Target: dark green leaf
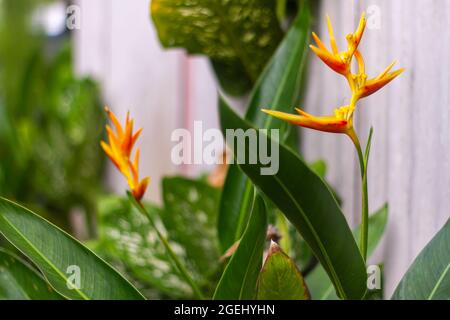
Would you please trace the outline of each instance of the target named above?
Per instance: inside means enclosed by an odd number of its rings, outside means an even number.
[[[110,266],[75,239],[29,210],[1,197],[0,200],[0,232],[38,267],[52,286],[61,294],[70,299],[143,299],[142,295],[126,280]],[[74,281],[76,276],[80,277],[80,288],[70,287],[70,283],[78,283]]]
[[[256,81],[260,73],[271,56],[282,37],[282,32],[276,14],[276,3],[272,0],[249,0],[244,2],[240,0],[194,0],[190,1],[182,0],[153,0],[151,6],[151,14],[157,30],[162,45],[167,48],[183,47],[191,54],[203,54],[208,56],[212,61],[222,87],[231,94],[240,95],[249,90]]]
[[[263,107],[288,112],[298,103],[301,87],[303,73],[307,56],[311,20],[309,11],[305,7],[294,23],[259,79],[253,92],[247,112],[246,118],[258,128],[276,128],[286,130],[286,124],[274,118],[270,118],[259,110]],[[248,220],[250,206],[252,201],[253,189],[251,183],[236,165],[230,165],[222,195],[219,213],[218,231],[222,251],[226,250],[236,241],[240,238]],[[287,138],[288,132],[282,134],[283,138]]]
[[[11,253],[9,253],[0,248],[0,300],[59,300],[63,299],[51,286],[47,284],[43,277],[38,273],[24,261]]]
[[[311,292],[311,294],[314,299],[327,300],[334,300],[338,298],[332,284],[323,267],[318,265],[306,279]],[[380,241],[384,233],[388,218],[388,206],[386,205],[380,209],[369,217],[368,253],[369,258],[372,253],[373,253]],[[356,242],[359,238],[360,226],[354,229],[353,234]]]
[[[334,196],[326,184],[291,150],[273,141],[275,148],[279,148],[279,171],[273,175],[262,175],[260,171],[264,166],[258,157],[255,146],[249,147],[247,141],[234,141],[239,152],[251,153],[258,159],[257,164],[239,164],[240,167],[252,181],[286,216],[301,234],[327,272],[340,296],[345,299],[359,299],[364,296],[366,289],[366,274],[364,262],[345,218]],[[232,111],[225,101],[220,99],[220,118],[223,132],[229,129],[235,130],[240,129],[246,130],[251,129],[251,125]]]
[[[258,289],[257,296],[258,300],[305,300],[309,299],[309,294],[302,275],[295,264],[295,262],[285,254],[277,244],[273,242],[258,279]]]
[[[421,252],[410,267],[395,290],[392,299],[397,300],[450,300],[450,219],[444,226],[434,237]]]
[[[264,201],[260,196],[256,195],[253,204],[250,220],[238,247],[229,262],[221,278],[214,295],[214,300],[232,300],[253,299],[256,295],[256,285],[258,274],[261,268],[262,262],[262,258],[266,236],[267,226],[267,216],[266,207]]]

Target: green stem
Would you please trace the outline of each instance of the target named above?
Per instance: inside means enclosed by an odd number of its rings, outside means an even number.
[[[180,273],[183,277],[188,283],[192,289],[195,295],[199,299],[203,301],[204,297],[197,284],[193,280],[186,268],[183,264],[179,259],[173,250],[168,241],[164,236],[159,230],[156,225],[153,219],[149,213],[142,204],[142,203],[137,201],[131,194],[128,194],[130,200],[133,204],[141,213],[145,215],[156,232],[158,237],[163,244],[168,254],[175,264]]]
[[[365,159],[361,147],[358,137],[353,128],[349,134],[349,136],[353,142],[357,151],[360,167],[362,183],[362,207],[361,220],[360,243],[360,251],[362,256],[365,262],[367,260],[368,228],[369,209],[368,198],[367,173],[367,167]]]

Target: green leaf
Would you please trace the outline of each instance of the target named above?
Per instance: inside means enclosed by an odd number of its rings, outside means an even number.
[[[256,164],[239,164],[240,167],[252,181],[286,216],[297,229],[308,244],[329,275],[340,296],[345,299],[359,299],[364,296],[366,289],[366,274],[364,262],[345,218],[334,196],[326,184],[294,152],[275,141],[275,148],[279,148],[279,171],[273,175],[261,175],[260,170],[265,167],[258,157],[256,146],[249,147],[246,141],[235,141],[238,151],[252,154],[258,160]],[[220,118],[223,131],[241,129],[245,131],[252,128],[249,124],[232,111],[225,101],[220,99]]]
[[[207,275],[214,271],[217,267],[220,256],[217,238],[217,214],[220,195],[220,190],[212,187],[202,181],[192,180],[180,177],[163,178],[163,196],[165,209],[161,217],[170,239],[183,245],[186,251],[187,258],[193,263],[200,274]]]
[[[218,221],[218,234],[221,245],[221,250],[223,252],[230,248],[235,242],[239,240],[243,233],[247,224],[250,213],[252,195],[254,191],[251,182],[240,170],[236,165],[230,164],[224,185],[220,201]]]
[[[258,279],[258,289],[257,296],[258,300],[309,300],[309,295],[308,291],[302,275],[292,259],[287,256],[275,242],[273,242],[269,251],[265,262]]]
[[[40,270],[55,290],[69,299],[99,299],[103,300],[114,299],[143,299],[142,295],[126,280],[109,265],[72,237],[47,221],[27,209],[4,198],[0,198],[0,233],[30,259]],[[70,287],[74,276],[80,276],[80,288]],[[79,273],[73,272],[78,269]]]
[[[47,284],[43,277],[24,261],[11,253],[9,253],[0,248],[0,300],[59,300],[63,299],[51,286]]]
[[[286,131],[288,127],[282,122],[259,111],[263,107],[288,112],[298,103],[302,85],[302,76],[306,63],[311,21],[310,14],[306,6],[295,21],[261,76],[252,94],[248,108],[246,119],[259,128],[277,128]],[[247,223],[253,194],[253,189],[250,181],[239,169],[237,165],[232,164],[229,168],[222,195],[219,213],[218,230],[222,251],[226,250],[241,237]],[[287,138],[289,133],[282,134],[283,138]]]
[[[208,56],[212,62],[222,86],[229,94],[240,95],[250,90],[281,39],[282,33],[276,14],[276,3],[272,0],[249,0],[244,2],[240,0],[196,0],[192,1],[180,0],[153,0],[151,4],[151,13],[161,44],[167,48],[180,47],[184,48],[191,54],[203,54]]]
[[[398,285],[392,297],[395,300],[450,300],[450,219],[444,226],[434,237],[421,252],[410,267]]]
[[[171,298],[183,298],[192,297],[192,291],[189,286],[177,271],[155,231],[146,218],[130,202],[127,198],[113,196],[101,199],[98,208],[99,220],[98,224],[99,232],[99,253],[106,254],[105,258],[112,262],[118,259],[126,268],[132,277],[166,295]],[[168,235],[161,220],[162,210],[145,202],[145,208],[165,235]],[[183,245],[170,240],[171,246],[177,249],[177,253],[180,259],[186,260],[186,253]]]
[[[323,179],[325,179],[327,170],[327,166],[324,160],[318,160],[310,164],[310,166],[311,170],[315,172],[317,175]]]
[[[262,108],[288,112],[292,111],[300,99],[302,86],[302,80],[306,65],[309,49],[308,45],[310,41],[311,19],[309,8],[305,5],[296,19],[277,50],[265,69],[254,88],[245,118],[257,128],[264,128],[268,129],[272,128],[281,129],[281,137],[287,138],[291,127],[281,120],[271,117],[259,110]]]
[[[256,295],[256,284],[258,275],[262,264],[262,260],[267,228],[267,215],[265,203],[261,196],[256,195],[254,199],[250,220],[238,247],[229,262],[221,278],[214,295],[214,300],[238,300],[253,299]]]
[[[312,296],[314,299],[327,300],[334,300],[338,298],[332,284],[323,267],[318,265],[306,279]],[[386,205],[380,209],[369,217],[368,253],[369,258],[372,253],[373,253],[380,241],[384,233],[388,218],[388,206]],[[356,242],[358,240],[361,226],[360,225],[352,231]]]
[[[369,217],[368,249],[368,257],[370,257],[373,253],[378,245],[384,234],[388,219],[388,205],[386,204],[370,216]],[[353,233],[355,240],[359,240],[361,225],[358,225],[353,231]]]

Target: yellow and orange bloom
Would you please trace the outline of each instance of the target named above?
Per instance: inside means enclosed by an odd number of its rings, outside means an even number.
[[[346,106],[335,110],[335,114],[331,116],[314,116],[303,111],[297,108],[298,115],[281,112],[277,111],[262,109],[262,111],[270,115],[275,117],[286,121],[292,124],[315,130],[326,132],[335,133],[347,133],[352,126],[352,122],[351,114],[349,114],[350,109]]]
[[[351,92],[351,100],[349,105],[335,109],[334,115],[328,116],[315,116],[307,113],[299,109],[295,109],[299,115],[263,109],[262,111],[272,116],[288,122],[292,124],[320,131],[336,133],[343,133],[349,135],[353,140],[355,133],[353,129],[353,115],[359,100],[368,96],[378,91],[402,73],[405,69],[400,69],[394,72],[390,72],[393,67],[395,62],[390,65],[379,75],[375,78],[369,80],[365,70],[365,63],[362,55],[358,48],[365,30],[366,24],[365,12],[363,13],[360,20],[357,30],[346,37],[348,46],[346,51],[340,52],[335,39],[333,29],[330,18],[327,15],[327,21],[331,47],[331,51],[327,49],[325,45],[313,31],[312,36],[318,46],[311,45],[310,47],[317,56],[328,66],[336,72],[342,75],[347,79]],[[354,74],[351,69],[353,58],[355,58],[358,64],[358,72]]]
[[[393,62],[388,68],[375,78],[367,81],[361,86],[359,94],[360,94],[360,98],[366,97],[376,92],[393,80],[402,73],[405,72],[403,68],[393,72],[389,72],[392,68],[396,62]]]
[[[348,34],[347,37],[348,46],[347,51],[340,52],[336,42],[331,21],[327,14],[327,22],[330,39],[331,51],[328,50],[325,45],[317,35],[316,33],[312,33],[313,38],[318,46],[310,45],[310,47],[317,56],[332,69],[338,73],[347,76],[350,72],[352,59],[354,54],[358,47],[364,33],[366,22],[365,13],[363,13],[361,17],[359,25],[355,33]]]
[[[145,193],[150,180],[147,176],[141,180],[139,178],[139,160],[140,150],[137,148],[132,162],[130,158],[134,146],[143,129],[139,129],[135,132],[133,132],[133,119],[129,119],[129,112],[127,115],[124,129],[113,112],[106,107],[105,110],[114,127],[115,131],[107,124],[106,127],[108,138],[108,143],[101,141],[101,146],[106,154],[117,168],[126,178],[132,194],[137,201],[141,200]]]

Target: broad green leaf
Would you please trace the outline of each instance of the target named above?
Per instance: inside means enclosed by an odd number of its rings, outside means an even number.
[[[64,296],[70,299],[99,299],[103,300],[120,299],[143,299],[143,297],[131,284],[109,265],[71,236],[29,210],[4,198],[0,198],[0,233],[23,253],[37,266],[54,289]],[[77,283],[76,279],[79,275],[79,288],[69,285]]]
[[[120,260],[121,264],[126,268],[133,278],[155,289],[171,298],[181,298],[192,297],[192,292],[189,286],[179,274],[163,245],[160,241],[155,231],[144,216],[133,206],[127,198],[113,196],[101,199],[98,210],[99,218],[98,224],[99,232],[99,254],[104,255],[106,259],[112,263],[117,263],[116,260]],[[152,205],[145,203],[145,207],[162,232],[167,236],[167,232],[161,220],[162,210]],[[169,239],[171,246],[175,248],[180,259],[186,261],[186,254],[184,246]]]
[[[311,268],[311,264],[315,263],[316,260],[311,250],[304,240],[295,228],[278,209],[277,220],[277,226],[280,232],[281,237],[280,241],[280,245],[282,249],[288,256],[292,258],[301,271]],[[326,164],[322,159],[309,164],[309,168],[323,179],[325,180],[327,168]]]
[[[63,299],[44,279],[41,275],[24,261],[13,254],[7,252],[0,248],[0,300],[59,300]]]
[[[338,298],[332,284],[323,267],[318,265],[306,279],[312,296],[314,299],[327,300],[334,300]],[[380,209],[369,217],[368,257],[373,253],[380,241],[384,233],[388,218],[388,206],[386,205]],[[359,238],[360,226],[354,229],[353,234],[356,242]],[[370,291],[368,294],[372,294]]]
[[[267,228],[267,215],[265,203],[261,196],[256,195],[254,199],[250,220],[238,247],[228,263],[217,287],[214,296],[214,300],[243,300],[256,298],[256,286],[257,278],[261,268],[262,260]]]
[[[276,14],[276,3],[272,0],[250,0],[246,1],[236,0],[153,0],[151,4],[151,13],[161,44],[167,48],[180,47],[184,48],[191,54],[200,54],[207,55],[211,60],[223,88],[229,93],[235,95],[240,95],[250,90],[281,39],[282,33]]]
[[[292,259],[284,253],[276,243],[272,243],[271,247],[258,279],[257,300],[309,300],[309,295],[308,291],[302,275]]]
[[[163,196],[165,209],[161,217],[168,234],[169,239],[181,244],[185,248],[187,257],[194,265],[200,274],[207,275],[213,273],[217,267],[220,256],[218,247],[217,234],[217,214],[220,195],[220,190],[212,187],[202,181],[192,180],[180,177],[172,177],[170,178],[164,178],[162,183],[163,189]]]
[[[450,300],[450,219],[444,226],[434,237],[421,252],[410,267],[398,285],[392,297],[395,300]]]
[[[258,160],[256,164],[249,164],[248,157],[245,164],[239,164],[240,168],[252,181],[286,216],[297,229],[310,247],[327,272],[340,296],[345,299],[359,299],[364,296],[366,289],[366,274],[364,262],[345,218],[333,194],[321,178],[316,174],[291,150],[273,140],[279,150],[279,171],[273,175],[262,175],[260,171],[264,166],[254,145],[250,149],[247,142],[240,140],[234,143],[238,151],[253,155]],[[220,104],[220,118],[223,131],[241,129],[245,131],[252,128],[250,124],[235,114],[222,98]]]
[[[274,118],[270,118],[259,110],[263,107],[288,112],[298,103],[301,90],[302,77],[307,57],[311,18],[306,6],[297,18],[259,79],[252,94],[248,108],[246,119],[259,128],[277,128],[286,131],[287,125]],[[247,223],[253,194],[253,189],[250,181],[239,169],[237,165],[232,164],[229,168],[222,195],[219,213],[218,224],[219,237],[222,251],[226,250],[241,237]],[[288,137],[288,132],[282,134],[283,139]]]

